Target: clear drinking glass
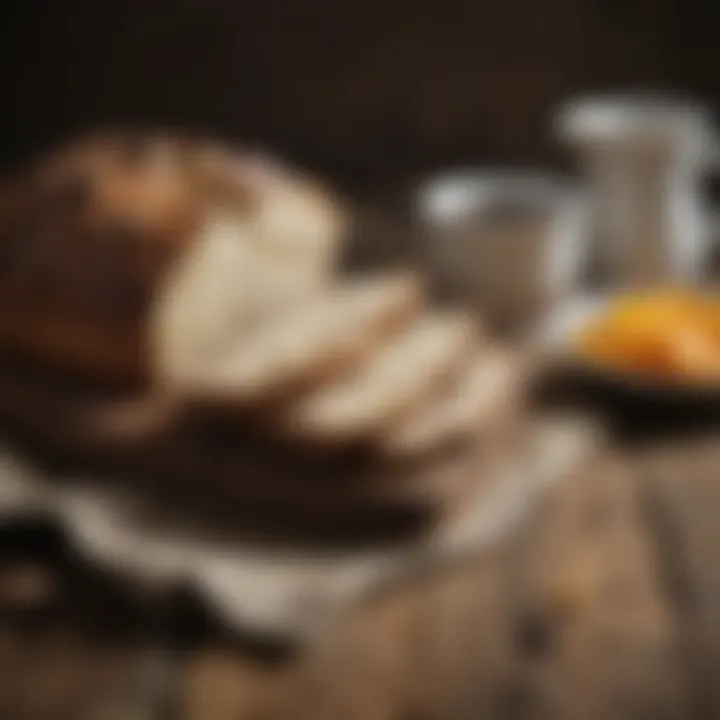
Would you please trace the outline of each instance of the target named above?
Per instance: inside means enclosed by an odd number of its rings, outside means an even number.
[[[653,96],[645,94],[627,94],[617,96],[581,98],[568,102],[558,114],[556,129],[562,141],[574,148],[592,201],[591,214],[594,260],[603,279],[610,284],[629,285],[695,281],[700,279],[707,264],[710,239],[709,214],[704,206],[700,186],[704,174],[718,165],[709,114],[705,108],[679,98]]]
[[[467,301],[497,330],[516,330],[527,326],[551,305],[573,291],[581,274],[585,255],[584,228],[584,200],[572,185],[559,178],[533,171],[519,172],[471,170],[437,176],[429,181],[419,191],[417,212],[425,230],[426,256],[444,294]]]

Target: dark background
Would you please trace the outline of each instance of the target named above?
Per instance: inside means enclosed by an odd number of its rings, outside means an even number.
[[[355,189],[376,186],[437,166],[459,162],[528,163],[557,160],[560,156],[547,130],[546,115],[563,98],[578,91],[623,88],[683,89],[713,102],[720,99],[720,41],[711,5],[675,0],[449,0],[265,0],[256,4],[235,0],[28,0],[4,6],[2,32],[3,131],[0,141],[0,166],[4,169],[64,137],[91,126],[118,123],[192,126],[230,137],[259,140]]]

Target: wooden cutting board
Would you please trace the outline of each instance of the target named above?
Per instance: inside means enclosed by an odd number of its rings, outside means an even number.
[[[52,475],[68,474],[89,476],[91,486],[117,487],[119,483],[164,509],[171,504],[178,518],[188,514],[196,525],[200,516],[206,516],[210,524],[266,540],[336,542],[381,541],[406,538],[421,533],[459,506],[493,470],[522,429],[513,406],[506,409],[507,417],[499,418],[482,441],[409,466],[380,463],[361,455],[342,457],[274,445],[243,425],[243,418],[218,419],[191,412],[167,398],[155,396],[123,397],[70,385],[66,380],[0,365],[0,419],[9,437],[52,470]]]
[[[202,514],[179,516],[167,502],[160,508],[155,501],[108,484],[81,483],[65,476],[45,475],[6,454],[7,466],[0,470],[0,516],[9,517],[40,512],[57,523],[76,551],[96,564],[115,571],[148,589],[180,582],[196,587],[222,621],[234,628],[308,641],[344,608],[380,588],[461,559],[484,548],[511,532],[553,484],[573,473],[596,445],[596,436],[573,421],[549,421],[537,427],[522,450],[468,494],[463,505],[413,538],[369,546],[330,544],[312,547],[295,542],[264,544],[249,540],[243,533],[233,533],[203,522]]]

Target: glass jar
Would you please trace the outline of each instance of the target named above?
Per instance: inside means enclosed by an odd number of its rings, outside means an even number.
[[[574,148],[592,201],[590,212],[593,238],[593,259],[598,275],[609,285],[639,285],[698,281],[703,277],[709,254],[710,230],[700,188],[703,175],[717,164],[708,111],[703,107],[674,98],[629,94],[612,97],[599,97],[573,100],[564,106],[558,116],[556,128],[562,140]]]
[[[532,323],[542,312],[574,290],[581,275],[585,254],[584,229],[584,200],[574,188],[561,179],[535,171],[519,172],[470,170],[436,177],[422,186],[418,199],[418,214],[425,230],[426,256],[443,294],[470,303],[487,322],[500,331],[520,329]]]

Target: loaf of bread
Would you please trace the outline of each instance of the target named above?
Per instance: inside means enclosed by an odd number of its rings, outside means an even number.
[[[477,324],[464,313],[428,309],[422,282],[413,272],[344,278],[337,268],[349,215],[331,193],[301,173],[259,156],[188,138],[116,133],[91,137],[71,145],[17,177],[0,192],[0,352],[27,358],[113,385],[134,384],[163,402],[128,406],[102,416],[102,425],[138,435],[169,422],[175,410],[203,404],[232,419],[239,411],[280,443],[326,448],[366,447],[390,460],[417,458],[479,433],[510,394],[515,372],[506,357],[489,352]]]
[[[345,213],[325,190],[286,168],[200,142],[171,137],[132,133],[97,135],[73,144],[21,174],[3,189],[0,204],[0,303],[13,311],[0,312],[0,347],[112,382],[152,382],[165,359],[157,357],[158,308],[166,309],[165,293],[175,291],[178,268],[195,268],[187,274],[203,298],[186,323],[194,331],[203,323],[220,324],[240,306],[274,305],[314,291],[330,276],[345,225]],[[200,336],[184,338],[186,344],[204,343],[212,328],[206,327]]]

